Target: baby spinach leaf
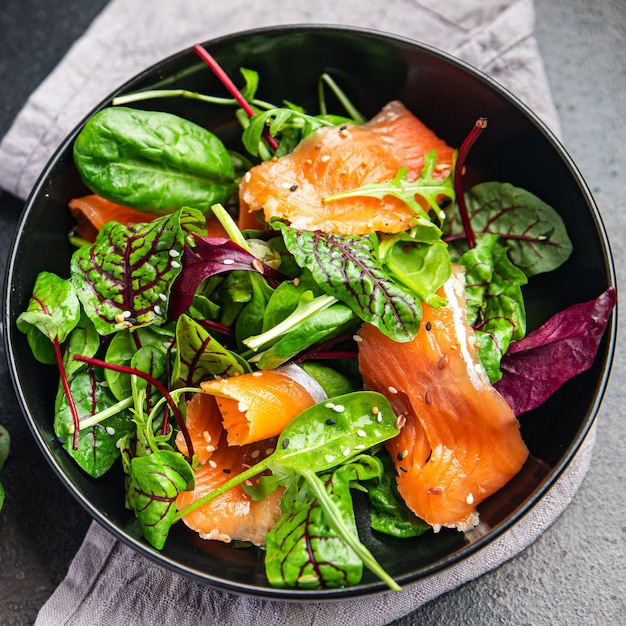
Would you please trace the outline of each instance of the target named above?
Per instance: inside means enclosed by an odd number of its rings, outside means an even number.
[[[307,482],[296,481],[287,488],[281,500],[282,516],[266,537],[265,571],[271,586],[282,588],[302,588],[307,589],[338,588],[356,584],[362,579],[363,561],[339,536],[332,521],[328,520],[324,510],[311,491]],[[348,532],[358,539],[358,535],[350,489],[352,482],[374,478],[382,473],[382,465],[374,457],[362,455],[351,463],[340,466],[331,473],[319,477],[329,497],[333,502]]]
[[[63,360],[65,370],[65,374],[68,378],[75,372],[85,367],[84,364],[73,357],[78,354],[91,357],[96,355],[101,345],[101,339],[93,324],[83,312],[78,324],[72,331],[64,347],[65,350]]]
[[[497,235],[509,246],[509,259],[529,277],[537,274],[554,270],[568,259],[573,248],[562,219],[556,211],[532,193],[508,183],[486,182],[475,186],[465,194],[465,198],[474,232]],[[450,246],[456,249],[455,259],[467,249],[463,239],[454,241],[454,237],[463,236],[464,232],[457,205],[447,211],[447,230],[446,235],[450,235]]]
[[[59,408],[55,415],[54,426],[55,433],[65,442],[64,447],[82,469],[90,475],[96,478],[104,475],[121,455],[116,442],[126,434],[135,430],[131,415],[127,410],[123,410],[107,418],[105,422],[79,431],[77,439],[77,449],[74,448],[72,439],[67,436],[74,431],[74,422],[66,396],[60,389],[58,403]],[[115,404],[116,400],[110,390],[88,370],[80,370],[69,381],[71,391],[80,419],[87,418]]]
[[[231,377],[250,371],[249,364],[235,353],[225,348],[200,325],[187,315],[182,315],[177,322],[176,331],[176,340],[177,348],[172,377],[174,381],[185,386],[196,386],[204,379],[217,377]]]
[[[181,491],[187,488],[194,478],[193,470],[181,454],[168,450],[158,450],[150,454],[134,457],[130,462],[130,475],[127,496],[127,503],[134,510],[144,536],[155,548],[162,549],[166,540],[176,512],[176,498]]]
[[[108,346],[105,357],[106,362],[111,364],[137,367],[137,360],[152,362],[146,371],[158,379],[165,373],[165,363],[168,357],[169,346],[174,341],[174,336],[170,331],[153,326],[141,327],[131,330],[127,329],[116,332]],[[132,394],[131,375],[112,369],[104,369],[104,375],[110,389],[117,400],[121,400]],[[155,362],[161,363],[155,372]]]
[[[308,361],[300,363],[300,367],[310,376],[318,382],[328,397],[342,395],[356,391],[363,387],[349,377],[333,368],[324,364],[314,361]]]
[[[82,247],[75,251],[71,260],[71,281],[86,312],[101,335],[107,335],[132,326],[139,326],[155,323],[164,323],[167,319],[167,299],[173,282],[181,270],[181,263],[179,258],[182,254],[190,216],[193,224],[204,218],[196,211],[185,209],[147,223],[126,226],[115,222],[108,222],[100,231],[94,245]],[[184,219],[187,223],[185,229],[180,225]]]
[[[362,320],[372,323],[393,340],[401,342],[411,340],[418,330],[421,319],[421,306],[416,295],[390,278],[383,268],[378,257],[378,244],[375,235],[345,236],[320,232],[301,231],[276,221],[275,226],[282,230],[286,246],[301,267],[309,269],[318,285],[328,294],[347,304]]]
[[[249,336],[262,333],[263,323],[263,316],[274,289],[268,285],[266,281],[258,274],[250,273],[251,297],[247,304],[243,307],[238,316],[235,325],[235,336],[238,346],[244,346],[243,340]]]
[[[373,530],[395,537],[404,538],[419,536],[430,530],[431,526],[419,518],[408,508],[398,491],[396,478],[397,474],[394,464],[387,452],[383,450],[378,458],[382,461],[384,470],[380,475],[364,484],[367,490],[367,494],[370,505],[369,509],[371,526]]]
[[[85,184],[94,192],[112,201],[150,213],[172,212],[185,206],[192,206],[206,213],[215,202],[225,202],[236,190],[234,169],[228,152],[221,141],[207,130],[187,120],[168,113],[144,111],[123,107],[111,107],[101,110],[89,119],[76,139],[73,152],[75,164]]]
[[[36,279],[32,294],[26,311],[21,313],[16,320],[17,329],[27,334],[32,350],[36,357],[41,354],[38,348],[38,343],[29,332],[29,327],[34,327],[52,343],[56,340],[61,344],[79,322],[81,313],[79,300],[70,281],[48,272],[41,272]]]

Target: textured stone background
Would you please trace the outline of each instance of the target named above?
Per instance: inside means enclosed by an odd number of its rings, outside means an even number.
[[[411,616],[395,622],[394,626],[443,624],[602,625],[623,624],[626,620],[626,471],[625,368],[623,352],[618,348],[612,379],[598,418],[597,441],[590,472],[571,506],[544,536],[512,561],[421,608]],[[587,181],[600,208],[611,240],[619,276],[626,266],[623,236],[626,226],[622,182],[626,159],[626,7],[624,0],[535,0],[537,13],[537,37],[562,125],[561,139]],[[7,493],[7,503],[0,515],[0,623],[6,626],[32,624],[40,607],[63,577],[89,523],[88,517],[61,487],[57,478],[50,473],[16,407],[3,353],[0,357],[0,421],[10,429],[13,440],[12,454],[0,477]],[[106,2],[102,0],[3,0],[0,9],[0,137],[4,134],[32,90],[43,80]],[[12,232],[21,211],[21,202],[0,191],[0,267],[4,267]]]

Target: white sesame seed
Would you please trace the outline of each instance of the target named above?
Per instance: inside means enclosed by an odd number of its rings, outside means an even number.
[[[171,263],[171,267],[177,269],[181,267],[181,264],[177,261],[173,260]]]
[[[474,498],[472,493],[469,493],[466,499],[466,503],[469,505],[472,505],[474,501]]]
[[[326,161],[327,163],[330,159],[331,158],[330,155],[323,155],[320,160],[325,163]]]
[[[175,258],[180,256],[180,252],[174,249],[170,249],[169,252],[170,257],[171,257]]]
[[[247,171],[244,176],[244,180],[246,183],[250,182],[252,176],[251,175],[250,171]]]
[[[252,374],[252,376],[257,377],[259,377],[263,375],[263,372],[261,371],[254,371]]]
[[[363,444],[359,444],[354,446],[354,450],[362,450],[366,448],[367,447]]]
[[[214,445],[211,444],[206,446],[205,450],[210,453],[214,452],[216,449]]]
[[[217,468],[217,464],[213,459],[209,459],[208,463],[211,468]]]
[[[159,315],[162,313],[162,309],[159,305],[155,305],[154,308],[154,310],[155,314]]]
[[[345,411],[345,407],[342,405],[335,405],[332,407],[335,412],[340,413],[344,412]]]
[[[252,459],[257,459],[260,454],[260,450],[256,449],[252,451],[250,455]]]
[[[357,436],[362,437],[366,437],[367,435],[367,434],[364,430],[360,429],[356,431]]]
[[[335,408],[335,404],[331,402],[329,402],[324,405],[325,407],[326,408],[333,409]]]
[[[159,296],[158,296],[160,300],[164,302],[167,301],[167,296],[165,294],[161,293],[160,292]]]
[[[283,182],[281,185],[282,188],[285,189],[289,189],[292,187],[293,183],[287,182]]]
[[[345,448],[347,449],[343,450],[343,456],[347,457],[348,456],[349,456],[351,452],[350,448]]]
[[[396,388],[392,386],[389,386],[388,388],[388,392],[391,394],[397,394],[398,392]]]
[[[115,433],[115,429],[112,427],[111,426],[107,426],[106,429],[105,429],[108,435],[113,436]]]
[[[380,411],[377,415],[377,422],[382,422],[383,418],[382,414]]]
[[[202,434],[204,441],[208,443],[209,442],[211,442],[212,438],[212,437],[208,430],[204,430]]]
[[[357,334],[353,335],[353,340],[358,343],[363,341],[363,338],[359,335],[355,335]]]
[[[270,448],[272,447],[266,449],[265,453],[268,457],[270,455],[274,452],[274,448]]]
[[[224,259],[223,262],[224,265],[230,265],[234,264],[234,260],[232,259]]]

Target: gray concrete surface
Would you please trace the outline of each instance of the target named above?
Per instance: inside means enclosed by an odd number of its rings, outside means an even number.
[[[626,357],[619,345],[611,382],[598,418],[597,442],[590,472],[571,506],[537,542],[505,565],[428,604],[393,626],[487,624],[540,625],[617,625],[626,623],[626,398]],[[622,235],[626,229],[625,205],[622,181],[626,158],[626,0],[536,0],[537,36],[562,124],[561,139],[593,191],[610,236],[620,279],[626,269],[626,257]],[[38,609],[60,581],[89,523],[86,514],[66,494],[44,464],[16,408],[3,355],[0,359],[0,419],[13,434],[12,456],[0,476],[7,491],[7,505],[0,514],[0,624],[8,626],[33,623]],[[30,92],[44,78],[105,2],[101,0],[3,0],[0,6],[0,136],[4,133]],[[21,210],[21,202],[0,192],[0,265],[4,264],[10,237]]]

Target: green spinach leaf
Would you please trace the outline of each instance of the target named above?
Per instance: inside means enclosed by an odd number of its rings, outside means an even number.
[[[168,113],[144,111],[123,107],[111,107],[101,110],[89,119],[77,137],[73,149],[74,161],[85,184],[94,192],[112,201],[149,213],[166,213],[188,206],[207,212],[212,204],[226,201],[236,190],[234,169],[230,155],[220,140],[207,130],[187,120]]]

